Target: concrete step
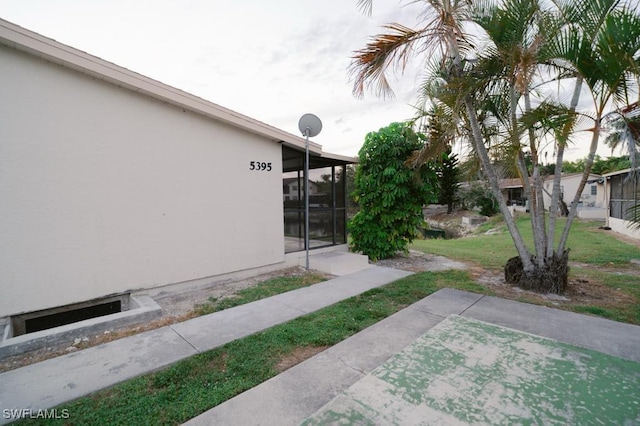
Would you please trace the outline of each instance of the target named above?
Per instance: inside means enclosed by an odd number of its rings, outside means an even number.
[[[367,256],[359,254],[343,252],[326,252],[310,255],[309,258],[309,265],[310,269],[318,270],[318,271],[338,276],[341,276],[369,268],[372,266]]]

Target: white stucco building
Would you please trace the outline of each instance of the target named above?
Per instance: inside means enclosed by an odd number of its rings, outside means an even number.
[[[596,174],[590,174],[581,194],[577,213],[578,217],[585,219],[605,219],[606,209],[601,197],[601,189],[599,189],[597,183],[601,176]],[[569,207],[576,193],[582,178],[582,173],[570,173],[561,175],[561,198]],[[551,196],[553,185],[554,176],[548,176],[543,183],[543,194],[544,204],[547,209],[551,204]]]
[[[234,273],[248,274],[288,266],[294,251],[304,249],[304,207],[299,200],[286,202],[283,197],[284,179],[303,185],[304,139],[222,107],[4,21],[0,19],[0,236],[0,317],[72,304],[120,293],[184,283],[197,283]],[[353,159],[324,153],[319,145],[310,143],[312,172],[331,176],[326,201],[310,212],[311,247],[346,244],[343,168]]]

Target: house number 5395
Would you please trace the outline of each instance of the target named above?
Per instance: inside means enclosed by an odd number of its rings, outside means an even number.
[[[272,164],[271,162],[265,163],[267,162],[251,161],[250,162],[249,170],[264,171],[271,171],[272,169]]]

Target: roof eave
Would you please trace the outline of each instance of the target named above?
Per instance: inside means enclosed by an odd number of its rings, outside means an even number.
[[[237,127],[272,140],[285,142],[293,147],[304,147],[305,143],[304,139],[201,98],[109,62],[28,30],[4,20],[0,19],[0,44],[22,51],[26,52],[51,62],[133,91],[141,93],[156,99]],[[322,152],[321,145],[310,142],[310,150],[318,153]]]

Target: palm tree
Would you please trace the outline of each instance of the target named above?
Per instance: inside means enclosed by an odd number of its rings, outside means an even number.
[[[640,167],[640,102],[633,103],[603,116],[603,126],[608,132],[605,142],[612,150],[620,149],[626,151],[629,157],[629,167],[634,170]]]
[[[382,95],[391,93],[391,88],[384,73],[390,65],[397,64],[404,67],[408,58],[416,49],[428,55],[437,55],[440,59],[439,74],[444,84],[445,94],[453,98],[453,110],[464,112],[464,119],[468,124],[470,132],[469,138],[492,193],[497,200],[525,271],[534,271],[535,267],[532,261],[531,256],[501,193],[498,178],[492,166],[488,151],[485,145],[471,86],[463,78],[465,71],[470,69],[471,63],[465,55],[473,50],[469,35],[463,30],[463,25],[471,20],[472,5],[469,0],[426,0],[430,7],[424,11],[424,26],[415,30],[399,24],[390,24],[385,27],[389,33],[376,36],[365,48],[357,52],[352,63],[352,70],[354,77],[354,95],[362,96],[368,83],[375,86],[377,94]],[[371,4],[372,0],[360,0],[359,4],[367,9]]]
[[[556,5],[566,24],[563,31],[551,42],[551,51],[556,51],[558,59],[568,62],[576,77],[575,96],[580,93],[583,84],[587,87],[593,101],[593,112],[588,116],[592,123],[590,130],[592,135],[583,177],[572,202],[570,211],[557,247],[558,252],[565,249],[572,222],[576,215],[579,199],[589,176],[608,111],[628,104],[630,95],[637,92],[637,76],[640,71],[637,60],[640,49],[640,18],[635,10],[620,0],[583,0],[576,2],[572,0],[557,0]],[[556,177],[558,184],[554,181],[554,191],[559,184],[559,177]]]
[[[613,102],[625,102],[634,81],[631,77],[638,72],[636,60],[640,44],[640,22],[636,13],[616,0],[554,0],[554,8],[542,7],[537,0],[506,0],[498,4],[488,1],[428,0],[423,27],[414,30],[398,24],[386,25],[388,32],[377,36],[353,57],[354,94],[362,96],[366,86],[373,85],[382,96],[391,90],[385,75],[386,69],[393,65],[404,67],[409,56],[417,51],[439,59],[428,68],[427,82],[423,87],[433,103],[446,105],[458,119],[496,199],[517,249],[521,271],[514,279],[526,287],[556,292],[564,291],[568,274],[566,243],[579,198],[589,173],[598,144],[603,116]],[[574,132],[578,117],[577,106],[584,87],[588,89],[594,100],[592,138],[586,170],[558,245],[554,246],[561,171],[564,150]],[[497,174],[489,158],[486,135],[498,135],[512,153],[526,192],[532,203],[532,225],[534,233],[534,256],[529,252],[500,192]],[[549,221],[545,223],[539,156],[541,144],[549,132],[556,138],[556,169]],[[560,82],[569,80],[574,83],[574,93],[568,106],[542,93],[548,80]],[[482,31],[484,38],[478,42],[463,30],[471,24]],[[528,169],[523,161],[526,151],[532,158],[532,169]],[[360,0],[359,4],[365,8],[371,5],[371,0]]]

